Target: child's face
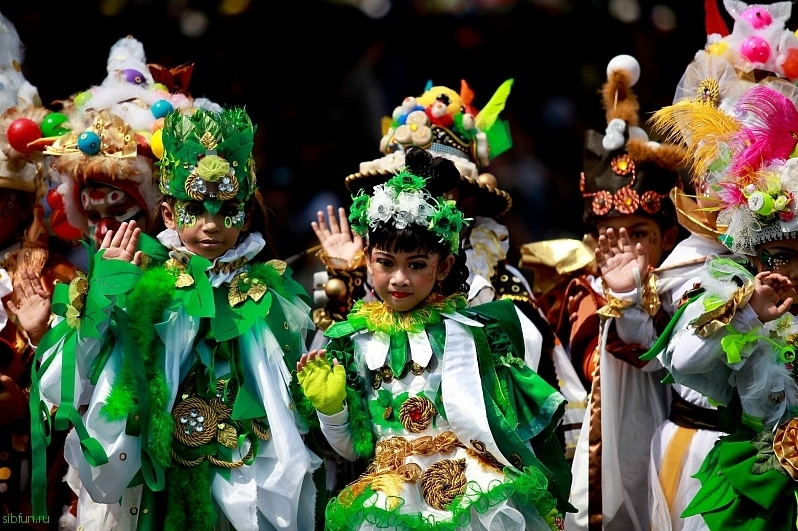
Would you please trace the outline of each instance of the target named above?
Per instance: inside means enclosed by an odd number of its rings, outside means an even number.
[[[769,271],[783,275],[789,278],[794,284],[798,279],[798,240],[790,239],[784,239],[762,243],[756,247],[757,254],[754,261],[758,271]]]
[[[147,222],[146,216],[147,212],[139,206],[135,199],[129,194],[118,188],[95,182],[87,182],[80,190],[80,206],[87,220],[89,231],[88,236],[92,237],[98,248],[106,233],[111,230],[115,231],[120,227],[121,223],[135,220],[140,227],[146,228]]]
[[[663,236],[657,222],[647,217],[636,215],[627,215],[618,217],[603,219],[596,223],[599,236],[606,234],[608,228],[612,228],[617,236],[620,228],[625,228],[634,247],[638,243],[642,244],[648,255],[648,262],[653,266],[659,265],[664,253],[671,250],[675,245],[678,232],[676,227],[669,228]]]
[[[197,201],[177,202],[174,207],[165,201],[161,206],[161,212],[166,227],[177,231],[184,246],[193,253],[207,259],[212,260],[221,256],[235,245],[242,230],[247,230],[249,221],[239,222],[240,212],[237,203],[226,201],[216,215],[211,215],[202,203]]]
[[[454,256],[449,256],[443,261],[438,254],[410,252],[388,252],[376,247],[370,252],[367,268],[372,277],[374,289],[381,299],[393,309],[401,312],[410,310],[426,299],[435,288],[436,282],[445,279],[455,260]]]

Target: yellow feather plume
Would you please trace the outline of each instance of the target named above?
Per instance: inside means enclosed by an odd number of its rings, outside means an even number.
[[[728,114],[710,105],[692,100],[683,100],[673,105],[665,107],[654,113],[648,121],[653,130],[663,135],[672,143],[683,143],[686,147],[693,179],[697,179],[704,175],[712,162],[718,158],[719,154],[718,145],[728,140],[741,128],[740,123]]]

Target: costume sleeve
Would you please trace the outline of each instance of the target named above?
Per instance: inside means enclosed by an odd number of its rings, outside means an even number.
[[[355,461],[358,457],[354,452],[352,435],[349,428],[349,415],[348,406],[344,403],[344,409],[340,412],[333,415],[325,415],[317,411],[317,415],[319,419],[322,433],[333,449],[341,456],[350,461]]]
[[[374,437],[361,375],[356,364],[354,353],[354,344],[349,336],[331,339],[327,347],[327,355],[336,359],[343,365],[346,371],[346,401],[344,411],[332,416],[323,415],[317,412],[321,426],[322,431],[330,444],[341,456],[351,461],[361,458],[368,458],[373,455],[374,447]]]
[[[753,277],[737,265],[726,259],[718,259],[707,263],[705,270],[701,272],[701,288],[684,294],[687,301],[681,304],[654,346],[644,357],[656,354],[665,368],[669,370],[674,381],[689,387],[722,404],[728,404],[734,394],[741,371],[749,362],[752,356],[763,347],[764,338],[768,333],[748,303],[753,290]],[[755,362],[745,371],[758,366]]]

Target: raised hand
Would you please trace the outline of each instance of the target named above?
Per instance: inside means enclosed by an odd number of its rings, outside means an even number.
[[[616,293],[622,293],[632,291],[636,286],[634,270],[638,269],[641,280],[644,284],[648,270],[648,254],[640,243],[633,245],[625,228],[620,228],[617,239],[613,228],[608,228],[605,235],[599,235],[599,245],[595,251],[595,256],[603,278],[609,288]]]
[[[116,259],[130,262],[137,266],[141,265],[142,257],[141,251],[137,251],[138,243],[141,233],[141,229],[137,227],[135,221],[131,221],[122,223],[117,231],[108,231],[105,235],[100,247],[100,249],[105,249],[103,259]]]
[[[790,308],[793,302],[793,297],[788,297],[779,303],[783,293],[790,290],[791,282],[786,276],[776,273],[772,273],[768,271],[764,271],[757,274],[754,279],[754,291],[749,301],[749,304],[756,314],[761,322],[765,323],[776,319],[785,314]]]
[[[318,211],[317,220],[310,224],[324,250],[329,257],[339,258],[344,260],[348,263],[353,260],[357,252],[364,250],[364,242],[362,237],[352,232],[349,225],[346,210],[342,207],[338,207],[338,219],[336,219],[333,205],[327,205],[326,219],[323,211]]]
[[[297,378],[305,394],[315,408],[320,412],[327,415],[331,415],[342,411],[345,398],[345,371],[335,358],[331,366],[326,354],[326,350],[320,349],[303,354],[297,364]]]
[[[14,293],[18,303],[14,303],[13,299],[8,301],[7,307],[17,318],[20,327],[24,329],[33,345],[37,345],[48,329],[51,312],[51,294],[43,286],[40,278],[32,270],[23,270],[20,276],[20,280],[14,284]]]

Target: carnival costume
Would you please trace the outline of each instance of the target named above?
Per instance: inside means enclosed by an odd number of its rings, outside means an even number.
[[[434,293],[414,309],[399,313],[379,301],[358,301],[345,320],[327,329],[327,352],[346,369],[345,409],[318,410],[322,430],[333,448],[347,459],[368,458],[369,468],[327,505],[327,529],[492,529],[556,529],[563,524],[562,515],[571,506],[564,500],[569,479],[561,445],[551,434],[563,414],[565,399],[524,364],[524,340],[517,312],[511,301],[498,301],[467,310],[463,294],[445,296]],[[450,201],[432,198],[423,187],[425,179],[406,170],[374,189],[373,196],[362,193],[355,197],[349,217],[353,230],[363,235],[379,224],[400,228],[416,223],[437,234],[453,253],[460,251],[459,233],[465,220]],[[309,387],[298,374],[307,394]]]
[[[736,128],[735,107],[741,95],[756,84],[768,86],[795,100],[798,92],[787,77],[796,73],[788,69],[775,71],[764,77],[763,65],[752,63],[745,55],[745,38],[759,39],[775,50],[793,38],[792,32],[784,28],[785,16],[784,5],[750,6],[741,2],[725,2],[726,8],[736,23],[729,33],[713,0],[705,3],[708,39],[705,48],[697,52],[678,84],[673,104],[654,113],[651,122],[655,129],[682,143],[688,149],[695,198],[677,190],[672,194],[680,224],[691,232],[690,236],[679,244],[657,270],[657,289],[664,309],[671,316],[702,281],[705,261],[716,258],[740,260],[721,243],[725,227],[716,224],[712,215],[720,206],[714,200],[717,175],[714,171],[719,167],[725,138]],[[718,439],[729,426],[721,412],[702,394],[684,385],[673,383],[673,400],[669,417],[653,437],[652,445],[649,498],[652,528],[677,531],[707,529],[704,519],[698,514],[685,518],[681,514],[702,486],[695,475]],[[651,324],[638,323],[638,343],[652,345],[658,338]],[[777,61],[769,61],[769,68],[778,67]],[[757,18],[762,18],[763,24],[755,24]]]
[[[669,371],[672,379],[720,405],[729,418],[728,434],[718,439],[695,476],[701,484],[681,516],[686,518],[699,515],[708,529],[795,529],[797,512],[794,480],[794,435],[792,431],[798,396],[793,370],[796,317],[789,313],[763,324],[748,303],[754,290],[753,275],[732,259],[714,258],[702,269],[700,281],[684,298],[671,323],[646,357],[657,357]],[[737,255],[756,255],[758,244],[797,237],[794,194],[798,189],[798,174],[791,131],[798,131],[798,111],[792,101],[769,86],[755,86],[742,94],[734,107],[735,125],[715,138],[719,154],[711,168],[711,177],[720,192],[718,224],[727,227],[719,241]],[[758,254],[763,269],[778,272],[780,262],[764,250]]]
[[[569,404],[559,434],[568,457],[572,457],[587,398],[587,394],[571,364],[567,353],[540,310],[527,280],[522,272],[509,262],[510,233],[500,219],[512,208],[512,196],[500,187],[496,176],[487,172],[491,161],[511,148],[512,142],[508,123],[500,118],[514,83],[512,79],[503,82],[482,109],[475,107],[475,94],[464,79],[459,91],[429,82],[420,96],[407,96],[383,122],[386,126],[380,144],[381,158],[360,163],[359,171],[346,177],[345,186],[352,195],[384,183],[404,167],[410,147],[420,148],[435,156],[451,161],[459,173],[459,179],[455,189],[447,193],[472,219],[461,238],[469,273],[468,306],[504,299],[512,300],[523,314],[520,318],[533,341],[527,345],[527,364],[565,396]],[[320,255],[328,270],[318,281],[324,288],[315,292],[317,300],[329,300],[325,307],[314,311],[314,320],[322,330],[331,320],[343,320],[356,299],[368,300],[366,271],[362,258],[351,265],[324,255]]]
[[[295,411],[289,387],[291,379],[289,368],[303,351],[307,332],[312,328],[307,296],[283,261],[251,262],[266,243],[257,231],[241,236],[234,247],[212,262],[187,251],[174,230],[165,230],[155,242],[145,238],[145,265],[141,267],[119,260],[104,260],[99,251],[87,276],[55,292],[54,308],[62,317],[40,347],[43,362],[40,386],[43,399],[60,405],[55,428],[68,418],[76,425],[67,442],[66,459],[77,468],[88,496],[111,511],[119,507],[119,529],[212,529],[226,522],[237,530],[314,529],[315,488],[310,475],[320,465],[318,458],[306,450],[302,436],[307,424]],[[254,128],[244,110],[232,109],[216,113],[197,110],[190,117],[177,111],[168,115],[163,126],[163,153],[160,164],[161,192],[176,201],[178,229],[194,223],[180,202],[199,200],[210,213],[218,212],[223,201],[236,200],[243,206],[227,222],[242,226],[245,204],[255,193],[255,175],[252,151]],[[80,523],[90,530],[103,524],[98,520]],[[86,403],[85,415],[76,413]]]
[[[584,417],[572,468],[574,478],[570,500],[579,511],[566,516],[567,529],[611,529],[644,531],[648,529],[647,496],[649,451],[651,436],[667,416],[671,391],[659,381],[664,375],[661,367],[637,359],[649,347],[636,342],[640,320],[657,319],[659,326],[664,326],[660,304],[655,288],[656,277],[648,271],[638,272],[636,289],[627,294],[612,292],[601,277],[586,275],[572,279],[561,300],[585,291],[578,320],[572,324],[571,355],[574,363],[591,381],[588,409]],[[669,197],[671,190],[680,186],[678,172],[685,153],[677,144],[651,142],[639,123],[639,104],[632,88],[640,75],[639,64],[632,56],[618,56],[608,64],[608,78],[602,90],[607,126],[603,134],[594,130],[587,131],[584,152],[584,170],[579,180],[584,202],[584,222],[590,233],[596,233],[598,221],[636,216],[653,220],[660,228],[664,240],[666,230],[676,226],[675,212]],[[619,319],[634,313],[639,319]]]

